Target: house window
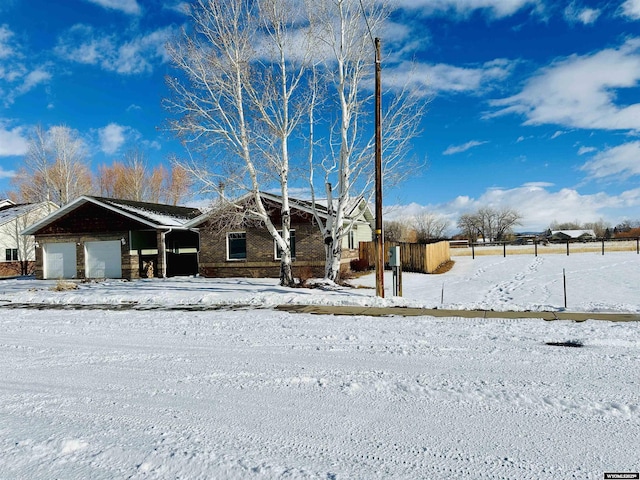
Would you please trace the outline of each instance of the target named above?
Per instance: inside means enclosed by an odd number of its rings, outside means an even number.
[[[296,247],[295,230],[290,230],[290,238],[291,257],[293,260],[296,256]],[[274,257],[276,260],[280,260],[282,251],[278,246],[276,241],[274,239],[274,250],[275,254]],[[282,231],[278,231],[279,234],[282,235]]]
[[[348,236],[348,249],[353,249],[357,248],[356,246],[356,242],[355,227],[349,231]]]
[[[227,260],[243,260],[247,258],[246,237],[246,232],[228,232],[227,235]]]
[[[18,249],[7,249],[5,250],[6,254],[6,261],[18,261]]]

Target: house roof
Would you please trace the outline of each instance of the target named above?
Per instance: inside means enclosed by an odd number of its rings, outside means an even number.
[[[11,207],[16,205],[15,202],[14,202],[9,199],[3,199],[5,200],[0,200],[0,210]]]
[[[579,238],[585,236],[590,236],[594,237],[596,236],[594,231],[590,229],[584,230],[557,230],[551,232],[551,236],[564,236],[570,238]]]
[[[350,200],[346,206],[345,211],[345,220],[350,221],[358,217],[361,213],[367,223],[373,223],[373,216],[362,196],[357,196]],[[310,214],[314,214],[313,203],[311,200],[305,200],[289,197],[290,207]],[[328,203],[326,199],[316,199],[315,205],[317,214],[324,219],[328,218]],[[187,226],[196,226],[200,224],[212,215],[215,211],[215,209],[206,212],[190,221]],[[281,204],[283,200],[281,196],[265,192],[260,192],[261,198]],[[250,198],[252,194],[248,193],[236,200],[237,203],[241,203]]]
[[[25,235],[32,235],[42,228],[47,226],[79,207],[87,203],[91,203],[104,208],[153,228],[159,229],[168,228],[184,228],[189,221],[201,213],[199,209],[194,208],[117,199],[91,196],[81,196],[43,219],[21,233]]]
[[[10,222],[30,212],[45,207],[49,203],[52,207],[57,209],[57,206],[51,202],[29,203],[21,204],[16,204],[8,200],[0,202],[0,226]],[[10,202],[10,204],[5,204],[5,202]]]

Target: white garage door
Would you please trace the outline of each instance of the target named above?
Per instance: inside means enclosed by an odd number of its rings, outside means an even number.
[[[119,240],[107,241],[85,242],[86,278],[122,278],[121,261],[121,244]]]
[[[44,261],[44,279],[76,278],[76,243],[48,243],[43,245]]]

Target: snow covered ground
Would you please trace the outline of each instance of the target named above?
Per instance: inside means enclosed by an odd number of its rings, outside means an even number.
[[[11,280],[0,281],[0,305],[8,303],[137,305],[150,307],[184,305],[200,306],[235,305],[266,307],[289,304],[435,307],[449,309],[483,309],[500,311],[515,310],[564,310],[563,269],[566,273],[567,293],[567,310],[585,312],[640,312],[640,255],[630,252],[614,252],[604,256],[593,253],[537,256],[517,255],[511,256],[454,257],[455,267],[444,275],[429,275],[403,272],[403,298],[392,297],[392,278],[390,272],[386,272],[385,287],[386,299],[375,298],[375,279],[372,273],[352,281],[354,285],[365,286],[369,288],[293,289],[280,287],[275,279],[217,279],[191,278],[153,279],[133,282],[115,280],[93,283],[80,283],[78,289],[59,292],[51,292],[57,281]]]
[[[640,444],[640,323],[497,320],[420,317],[317,316],[279,312],[268,307],[283,303],[374,305],[440,306],[444,283],[444,308],[563,309],[562,268],[567,271],[568,311],[640,312],[640,258],[633,253],[599,255],[457,258],[453,271],[439,276],[405,274],[404,298],[375,299],[373,289],[281,289],[273,279],[178,279],[82,284],[78,290],[56,292],[49,289],[56,283],[27,280],[0,280],[0,479],[226,478],[408,478],[602,479],[604,472],[639,472],[640,460],[635,445]],[[112,305],[112,309],[48,309],[8,308],[23,303],[67,305]],[[245,305],[239,309],[187,311],[154,308],[178,305],[204,306]],[[578,348],[547,345],[570,341],[583,346]],[[373,285],[370,276],[358,279],[355,283]]]

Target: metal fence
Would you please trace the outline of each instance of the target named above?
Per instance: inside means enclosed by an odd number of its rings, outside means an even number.
[[[632,251],[640,255],[640,238],[625,238],[623,239],[599,239],[587,242],[577,241],[570,241],[550,243],[535,242],[528,245],[517,245],[507,242],[488,245],[480,243],[471,243],[468,248],[456,249],[455,255],[471,255],[474,259],[476,255],[513,255],[532,254],[536,256],[540,254],[564,254],[569,255],[572,253],[599,253],[603,255],[608,252]]]

